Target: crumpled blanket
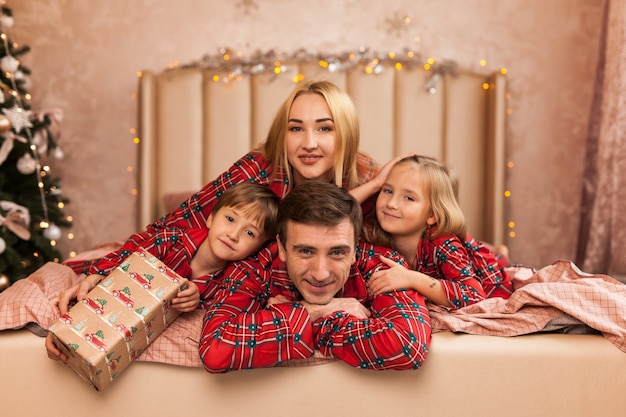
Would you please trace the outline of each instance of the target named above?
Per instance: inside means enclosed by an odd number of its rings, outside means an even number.
[[[514,336],[544,331],[571,332],[600,332],[619,349],[626,352],[626,285],[609,276],[582,272],[579,268],[570,261],[560,260],[537,271],[529,267],[517,266],[508,269],[515,290],[509,299],[493,298],[453,311],[429,303],[432,332],[450,331],[481,335]]]

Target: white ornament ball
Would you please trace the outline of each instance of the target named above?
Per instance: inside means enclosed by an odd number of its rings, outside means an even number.
[[[0,291],[2,291],[9,287],[11,284],[11,282],[9,278],[6,274],[2,273],[1,275],[0,273]]]
[[[6,241],[2,238],[0,238],[0,254],[2,254],[6,249]]]
[[[60,228],[56,225],[55,224],[51,224],[48,228],[44,230],[43,235],[46,239],[51,240],[57,240],[61,237],[62,233]]]
[[[33,157],[28,153],[24,154],[17,162],[17,168],[19,172],[25,175],[32,174],[36,170],[37,163]]]
[[[13,25],[14,24],[14,20],[12,16],[8,16],[3,14],[0,18],[0,24],[1,24],[3,28],[11,28]]]
[[[13,73],[17,70],[19,66],[19,62],[18,61],[15,57],[8,55],[3,57],[0,61],[0,68],[5,72],[9,72]]]
[[[63,150],[59,147],[56,147],[53,152],[53,157],[54,155],[55,159],[59,160],[63,159],[64,155],[64,154]]]

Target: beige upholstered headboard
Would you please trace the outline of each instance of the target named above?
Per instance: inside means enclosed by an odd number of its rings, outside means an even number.
[[[361,148],[382,164],[394,156],[412,151],[436,157],[456,170],[461,180],[460,203],[466,216],[469,230],[476,238],[498,244],[503,243],[505,230],[504,207],[505,145],[505,76],[499,73],[487,75],[459,70],[442,72],[433,78],[433,72],[422,67],[397,69],[390,65],[375,74],[368,73],[359,65],[348,70],[331,72],[317,61],[305,60],[289,64],[290,75],[276,75],[272,73],[248,73],[224,83],[226,75],[218,69],[195,67],[173,69],[158,73],[144,71],[139,81],[139,97],[140,177],[138,226],[140,230],[164,213],[163,196],[168,193],[199,190],[205,183],[212,180],[253,147],[264,141],[267,130],[277,109],[294,87],[293,74],[299,74],[300,79],[329,79],[347,91],[357,106],[361,127]]]

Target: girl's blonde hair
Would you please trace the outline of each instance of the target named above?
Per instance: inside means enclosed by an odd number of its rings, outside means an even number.
[[[444,235],[456,235],[463,243],[466,238],[466,227],[465,218],[458,202],[458,179],[455,173],[435,158],[419,155],[411,155],[400,160],[394,166],[411,164],[415,165],[421,174],[423,191],[437,220],[433,233],[427,236],[431,239]],[[392,246],[392,237],[380,227],[376,220],[371,231],[367,231],[368,239],[377,245]]]
[[[282,168],[286,171],[289,184],[293,187],[293,179],[287,156],[286,143],[289,114],[294,100],[302,94],[318,94],[324,98],[328,106],[335,126],[336,136],[335,153],[336,157],[333,172],[335,185],[352,189],[361,183],[357,168],[357,155],[361,153],[359,149],[359,141],[360,135],[358,117],[355,106],[347,93],[342,90],[330,81],[310,81],[297,87],[284,102],[279,109],[274,118],[267,135],[266,140],[262,147],[264,158],[275,167],[273,176]]]

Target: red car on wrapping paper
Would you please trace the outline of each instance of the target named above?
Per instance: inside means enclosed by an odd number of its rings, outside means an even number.
[[[179,283],[180,279],[181,278],[170,270],[162,266],[160,266],[159,268],[158,266],[158,271],[165,275],[167,277],[175,283]]]
[[[143,276],[143,275],[136,272],[132,272],[128,275],[138,283],[144,288],[147,289],[151,289],[151,281],[147,276]]]
[[[98,300],[102,302],[99,302],[91,298],[86,298],[82,300],[83,305],[84,304],[91,309],[97,314],[100,315],[104,314],[104,305],[105,301],[103,300]]]
[[[128,308],[132,308],[134,305],[134,301],[122,290],[120,290],[116,289],[112,291],[112,295],[115,297],[120,299]]]
[[[104,342],[101,337],[94,333],[89,333],[85,335],[85,339],[88,341],[101,352],[105,352],[107,348],[106,344]]]
[[[125,341],[127,341],[131,340],[132,336],[132,332],[131,331],[128,327],[123,324],[116,324],[115,327],[116,330],[123,335]]]
[[[60,318],[64,324],[68,325],[72,324],[73,320],[73,318],[67,313],[62,315],[61,314]]]

